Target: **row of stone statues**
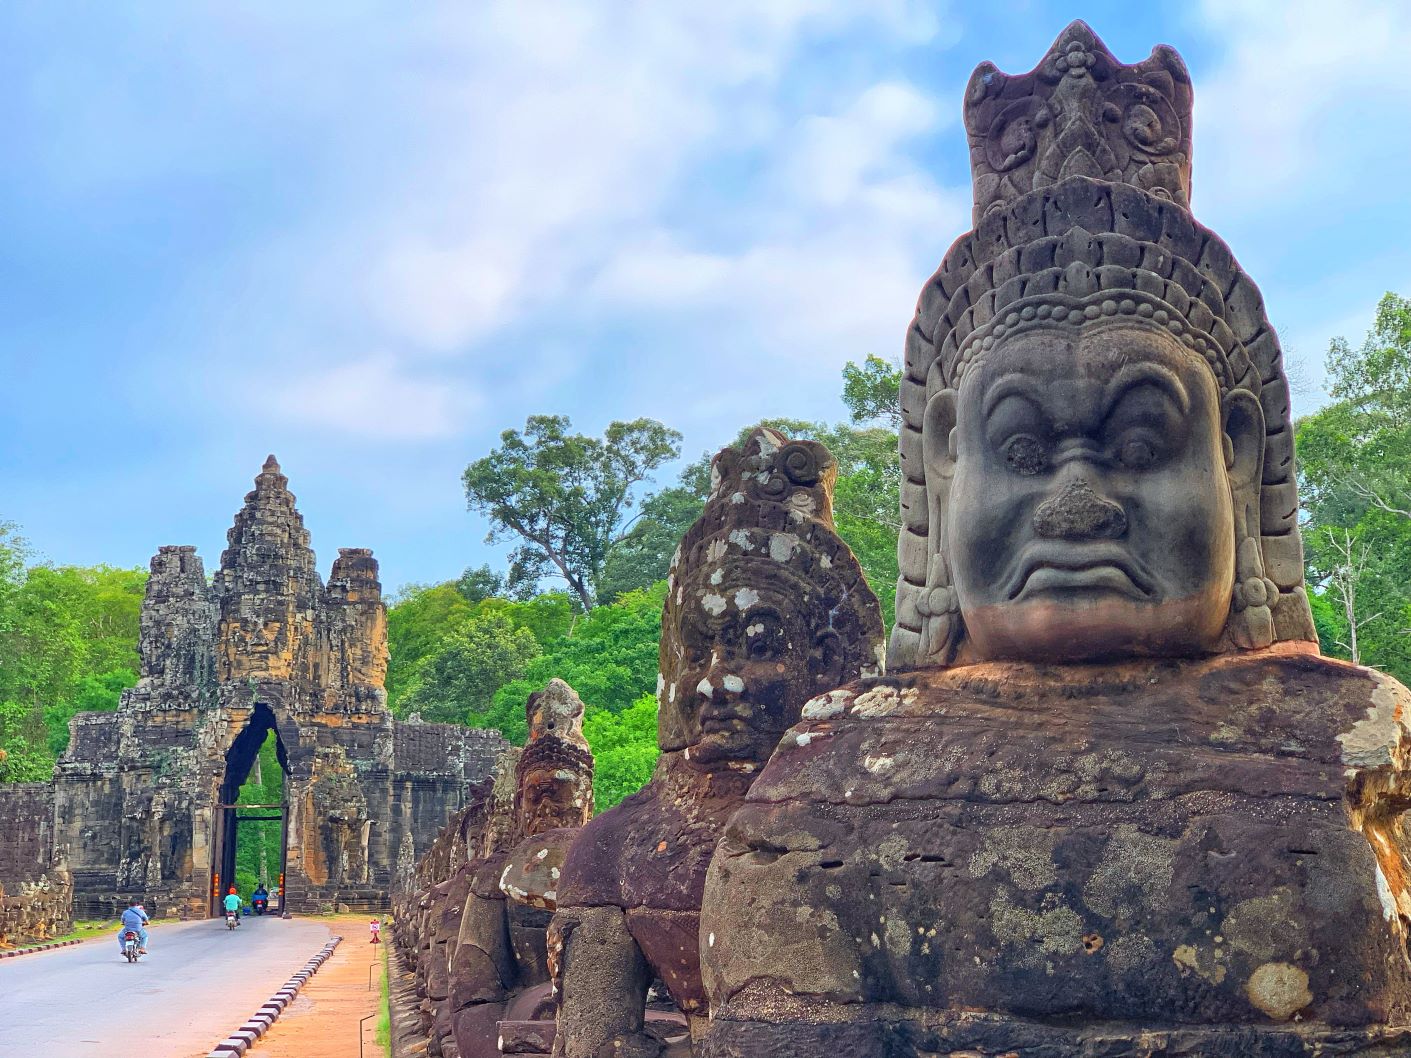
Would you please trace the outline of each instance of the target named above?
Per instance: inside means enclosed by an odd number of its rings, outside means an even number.
[[[975,192],[974,223],[923,290],[908,338],[901,402],[902,521],[897,609],[883,676],[878,604],[830,523],[831,457],[819,446],[763,430],[717,457],[707,511],[681,542],[662,622],[659,765],[648,787],[575,833],[535,827],[581,827],[588,815],[564,787],[526,816],[521,792],[507,833],[435,885],[408,916],[440,1054],[551,1053],[562,1058],[657,1055],[1038,1058],[1382,1056],[1411,1054],[1409,692],[1382,674],[1320,657],[1304,587],[1289,397],[1279,345],[1256,288],[1223,242],[1190,215],[1191,83],[1179,56],[1163,46],[1138,65],[1121,65],[1084,23],[1073,23],[1032,73],[1014,77],[982,64],[964,100]],[[574,739],[544,723],[520,760],[547,760]]]

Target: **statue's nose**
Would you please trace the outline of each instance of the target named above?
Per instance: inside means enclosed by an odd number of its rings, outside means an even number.
[[[1111,539],[1120,537],[1126,532],[1127,522],[1124,512],[1119,505],[1097,494],[1083,478],[1074,478],[1058,493],[1041,504],[1035,512],[1033,522],[1036,532],[1042,537],[1062,539]]]

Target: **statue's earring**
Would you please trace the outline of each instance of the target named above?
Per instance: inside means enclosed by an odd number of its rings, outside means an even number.
[[[1244,649],[1259,649],[1271,645],[1274,640],[1272,606],[1278,596],[1278,586],[1264,574],[1262,555],[1258,539],[1245,532],[1238,548],[1235,567],[1236,582],[1233,588],[1229,626],[1231,637],[1235,644]]]
[[[1259,530],[1261,523],[1259,504],[1265,439],[1264,417],[1257,399],[1247,390],[1234,390],[1222,398],[1222,417],[1224,425],[1222,448],[1233,500],[1234,528],[1237,546],[1228,633],[1234,644],[1243,649],[1257,649],[1269,646],[1274,640],[1272,607],[1278,596],[1277,586],[1265,576]]]
[[[916,601],[916,608],[921,617],[921,654],[923,658],[934,659],[946,664],[951,661],[958,642],[961,625],[957,596],[951,581],[949,569],[943,553],[938,551],[929,560],[926,584]]]

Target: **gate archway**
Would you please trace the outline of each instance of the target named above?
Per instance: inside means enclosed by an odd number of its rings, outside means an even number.
[[[284,881],[288,855],[290,766],[286,747],[273,712],[266,703],[257,702],[245,726],[225,754],[226,766],[215,815],[215,841],[217,872],[213,874],[209,912],[215,917],[223,913],[222,898],[236,877],[241,826],[279,821],[277,857],[278,879],[260,878],[271,888],[271,911],[284,912]],[[283,776],[280,801],[239,803],[240,791],[256,767],[261,749],[273,734],[276,759]],[[248,902],[249,891],[240,893]]]

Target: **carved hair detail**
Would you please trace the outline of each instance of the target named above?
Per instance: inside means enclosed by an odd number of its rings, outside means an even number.
[[[1164,46],[1135,67],[1118,63],[1087,26],[1074,22],[1031,74],[1009,78],[987,63],[975,70],[966,106],[976,200],[976,229],[958,239],[922,292],[906,344],[900,448],[903,475],[896,622],[887,656],[890,668],[953,663],[964,631],[949,572],[942,526],[947,482],[928,483],[921,436],[928,402],[940,392],[956,389],[973,363],[1003,338],[1031,327],[1082,326],[1124,317],[1162,328],[1206,361],[1223,395],[1244,390],[1262,407],[1265,432],[1262,479],[1257,497],[1235,498],[1237,568],[1228,635],[1233,645],[1249,650],[1279,640],[1316,640],[1304,587],[1289,394],[1280,347],[1256,287],[1221,239],[1195,221],[1188,210],[1191,90],[1179,55]]]

